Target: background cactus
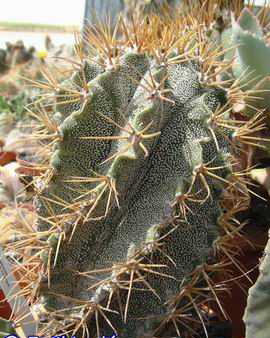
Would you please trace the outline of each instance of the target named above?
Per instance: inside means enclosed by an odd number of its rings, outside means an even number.
[[[269,109],[269,73],[268,54],[270,50],[268,44],[267,26],[269,22],[269,13],[264,8],[255,15],[253,6],[245,7],[239,14],[239,11],[235,11],[230,14],[226,8],[220,11],[216,22],[210,31],[210,37],[219,43],[224,50],[224,55],[222,59],[233,62],[230,70],[222,75],[224,80],[231,78],[237,79],[239,86],[243,92],[253,93],[245,101],[246,105],[243,111],[244,114],[253,115],[260,109]],[[227,20],[230,15],[232,20]]]
[[[265,338],[269,336],[270,329],[269,322],[269,287],[270,283],[269,278],[270,265],[269,256],[269,250],[270,242],[269,239],[265,249],[264,256],[260,263],[260,274],[254,286],[250,287],[247,307],[245,313],[244,319],[246,327],[246,338],[256,337],[261,338]]]
[[[270,101],[269,92],[270,87],[269,80],[269,74],[270,64],[268,63],[270,52],[266,36],[263,31],[263,29],[255,15],[249,10],[245,9],[237,21],[233,21],[232,30],[232,41],[237,47],[235,54],[236,58],[234,62],[233,69],[234,76],[239,79],[243,90],[251,89],[255,92],[257,92],[256,98],[253,102],[253,106],[258,109],[269,108]],[[246,110],[246,113],[255,113],[255,108]]]
[[[266,121],[268,125],[270,124],[269,115],[269,74],[270,68],[268,62],[269,46],[268,31],[267,26],[269,22],[269,12],[265,11],[260,11],[265,15],[259,15],[255,16],[249,9],[244,9],[237,21],[233,20],[231,35],[232,39],[231,41],[237,44],[233,69],[234,76],[238,79],[244,91],[252,90],[254,97],[246,100],[247,105],[242,112],[248,115],[253,114],[262,108],[266,117]],[[243,319],[246,326],[246,338],[256,337],[261,338],[268,337],[270,328],[269,325],[269,310],[268,306],[269,300],[269,240],[268,240],[259,268],[260,273],[255,285],[250,288],[245,313]],[[268,168],[252,169],[250,174],[253,179],[264,185],[269,193],[268,180]],[[269,129],[267,129],[265,134],[269,137]]]
[[[199,332],[208,316],[209,298],[213,298],[223,312],[217,294],[222,285],[213,283],[214,275],[225,269],[224,255],[234,262],[230,239],[237,236],[242,225],[235,220],[235,214],[249,205],[249,192],[245,180],[247,169],[242,163],[235,164],[234,157],[257,129],[262,128],[263,120],[260,114],[247,121],[236,121],[234,114],[234,105],[249,97],[239,89],[238,80],[221,82],[219,75],[231,68],[231,61],[220,57],[226,52],[209,35],[212,21],[195,10],[189,15],[174,19],[161,19],[156,16],[134,19],[127,23],[121,18],[113,32],[97,27],[89,32],[89,50],[87,55],[83,54],[80,44],[76,45],[79,62],[73,64],[79,68],[72,78],[58,84],[49,73],[47,87],[54,90],[56,101],[53,111],[41,109],[38,118],[45,123],[37,132],[47,149],[51,149],[51,156],[44,163],[48,169],[35,183],[37,194],[35,204],[39,219],[33,229],[24,232],[22,241],[15,242],[13,249],[28,272],[24,278],[29,280],[24,292],[31,300],[34,310],[39,316],[39,334],[47,336],[62,332],[88,337],[99,337],[116,334],[120,337],[162,337],[191,336]]]

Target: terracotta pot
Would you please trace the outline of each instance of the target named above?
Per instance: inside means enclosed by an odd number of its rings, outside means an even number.
[[[16,153],[12,152],[0,152],[0,165],[2,165],[2,166],[11,162],[12,161],[16,160]]]
[[[9,318],[11,314],[11,309],[8,302],[3,300],[5,299],[5,296],[2,290],[0,288],[0,317],[7,319],[9,319]]]

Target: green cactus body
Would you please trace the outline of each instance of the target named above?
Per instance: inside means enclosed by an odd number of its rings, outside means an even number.
[[[270,242],[269,239],[265,248],[265,252],[264,256],[260,265],[260,274],[255,284],[249,289],[249,293],[247,306],[245,312],[244,319],[246,327],[246,338],[250,338],[254,337],[259,338],[265,338],[269,337],[270,327],[270,314],[268,310],[269,307],[270,297],[269,287],[270,283],[270,278],[269,274],[270,270],[270,261],[269,257],[270,247]]]
[[[112,297],[112,306],[107,309],[108,322],[99,327],[99,332],[95,334],[96,324],[90,319],[90,332],[99,336],[112,334],[114,329],[120,337],[141,337],[153,334],[161,318],[169,313],[171,300],[175,298],[188,275],[198,266],[206,262],[215,241],[219,235],[219,226],[217,220],[221,215],[219,201],[226,178],[230,172],[228,143],[221,128],[212,129],[209,120],[217,108],[226,104],[227,99],[225,90],[205,87],[199,81],[199,68],[196,62],[191,61],[165,66],[160,65],[144,53],[124,53],[115,68],[99,73],[93,78],[86,69],[88,92],[76,111],[61,112],[65,117],[59,126],[61,137],[51,161],[53,175],[47,187],[42,190],[36,202],[40,218],[38,226],[39,231],[47,231],[55,223],[62,229],[72,228],[76,222],[76,230],[68,241],[69,233],[62,232],[50,236],[47,242],[52,249],[51,262],[56,261],[50,275],[50,287],[42,286],[41,293],[43,302],[49,310],[52,303],[55,312],[69,307],[69,315],[78,313],[76,300],[103,305]],[[187,214],[186,219],[178,215],[177,199],[189,191],[198,199],[190,203],[190,207],[194,212]],[[79,216],[56,201],[63,201],[70,205],[75,199],[81,206]],[[115,304],[118,293],[124,310],[124,318],[121,318],[119,305]],[[208,168],[216,168],[214,177],[206,174]],[[61,242],[59,252],[57,248],[59,240],[64,233],[67,238]],[[87,271],[90,277],[92,270],[92,279],[79,274]],[[81,179],[79,183],[71,180],[76,177]],[[85,307],[81,306],[81,316]]]
[[[236,46],[235,59],[232,69],[235,77],[241,85],[243,90],[247,91],[250,90],[254,92],[256,97],[247,101],[249,105],[245,111],[245,115],[253,115],[260,109],[270,108],[270,97],[269,93],[270,85],[269,81],[270,69],[270,49],[266,37],[263,33],[263,30],[259,23],[259,21],[251,11],[247,9],[244,9],[237,21],[233,21],[231,33],[232,35],[230,40],[231,46]],[[228,36],[230,32],[230,28],[227,31],[223,32],[225,47],[228,47]],[[227,57],[232,58],[231,51],[228,51]]]

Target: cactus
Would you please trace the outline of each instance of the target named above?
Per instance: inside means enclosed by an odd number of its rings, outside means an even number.
[[[236,48],[236,61],[233,67],[233,73],[239,79],[242,84],[242,89],[246,91],[251,90],[254,94],[255,98],[245,101],[252,106],[247,107],[243,112],[248,115],[252,115],[255,111],[263,109],[265,116],[269,115],[270,99],[269,89],[270,89],[269,77],[270,73],[270,66],[268,59],[270,49],[267,34],[267,25],[262,26],[259,21],[250,10],[245,9],[237,21],[233,20],[232,31],[232,40],[238,44]],[[246,328],[245,338],[264,338],[269,337],[270,328],[269,323],[269,280],[270,262],[269,258],[270,240],[268,239],[259,267],[259,276],[255,284],[250,288],[247,300],[247,304],[243,318]],[[261,168],[251,170],[250,175],[254,180],[263,185],[269,193],[269,168]],[[264,18],[269,17],[269,12],[265,11]],[[269,118],[266,121],[269,127]],[[268,147],[264,149],[269,152]]]
[[[253,93],[248,100],[246,98],[246,106],[244,112],[244,114],[251,116],[255,114],[258,110],[270,108],[270,96],[269,92],[270,86],[269,78],[270,72],[270,64],[269,62],[270,50],[265,32],[266,22],[263,26],[257,17],[256,17],[251,8],[243,8],[237,20],[232,14],[232,26],[224,29],[221,33],[221,42],[226,52],[224,55],[224,59],[232,61],[232,67],[233,77],[237,79],[242,91]],[[263,17],[267,17],[267,10],[266,8]]]
[[[239,78],[246,72],[248,72],[249,77],[245,77],[245,82],[252,82],[247,84],[248,89],[254,87],[254,80],[256,84],[257,82],[269,74],[269,70],[270,66],[267,55],[270,53],[270,50],[263,39],[263,32],[256,17],[248,9],[244,9],[237,21],[233,20],[232,29],[232,40],[235,45],[237,45],[236,56],[236,61],[233,68],[235,76]]]
[[[269,239],[265,248],[265,252],[261,262],[260,263],[260,274],[254,286],[249,289],[248,301],[244,317],[246,328],[246,338],[250,338],[254,337],[259,338],[265,338],[269,337],[270,328],[269,319],[270,319],[269,312],[269,299],[270,301],[269,289],[270,279],[269,281],[270,263],[269,255],[270,249],[270,242]]]
[[[60,252],[56,250],[61,236],[69,236],[66,232],[51,234],[47,241],[54,251],[50,259],[57,262],[52,272],[50,289],[46,285],[42,291],[44,303],[53,302],[56,310],[76,306],[75,298],[101,304],[127,287],[120,295],[124,310],[124,324],[114,313],[107,313],[112,325],[101,327],[98,336],[112,334],[113,326],[120,337],[141,337],[144,333],[153,334],[154,319],[136,320],[132,317],[165,316],[171,307],[164,305],[178,295],[179,287],[185,276],[197,266],[206,262],[219,231],[216,224],[221,212],[217,202],[222,192],[222,186],[229,172],[229,153],[228,144],[218,127],[214,132],[208,121],[219,106],[225,105],[227,101],[225,90],[212,88],[208,89],[200,85],[196,68],[191,62],[167,66],[157,65],[142,53],[127,52],[119,59],[117,67],[100,74],[88,83],[89,91],[82,106],[66,118],[59,126],[61,140],[51,162],[53,171],[48,187],[43,190],[38,200],[38,212],[45,221],[40,221],[38,230],[43,232],[49,229],[51,221],[62,229],[73,221],[77,226],[71,240],[62,242]],[[190,206],[195,212],[186,214],[186,220],[177,217],[177,201],[187,194],[195,197]],[[80,206],[80,217],[66,216],[64,222],[58,220],[71,210],[64,210],[59,201],[71,204],[75,199]],[[96,270],[95,280],[88,280],[77,272],[82,270],[90,275]],[[119,311],[115,304],[110,310]],[[58,294],[52,300],[51,294]],[[48,209],[48,201],[53,201]],[[46,264],[48,259],[46,251],[45,258]]]
[[[241,142],[245,143],[261,121],[257,116],[241,126],[232,116],[233,104],[240,98],[235,83],[227,87],[217,80],[220,69],[228,69],[227,63],[219,61],[220,49],[214,50],[198,17],[194,14],[181,20],[152,18],[134,20],[129,24],[120,19],[114,33],[99,29],[89,30],[90,53],[84,56],[77,44],[80,67],[70,80],[57,84],[48,76],[49,85],[56,93],[56,102],[53,114],[41,112],[46,128],[38,131],[41,139],[53,139],[47,172],[35,182],[37,194],[35,202],[38,218],[34,231],[23,235],[27,237],[15,245],[15,252],[23,251],[21,258],[31,280],[30,287],[25,288],[39,318],[39,334],[47,337],[58,333],[77,334],[81,337],[101,337],[116,334],[122,338],[192,336],[207,316],[205,308],[210,295],[219,303],[217,296],[218,286],[213,285],[212,276],[223,267],[220,252],[232,260],[228,239],[238,233],[238,226],[233,225],[234,214],[248,205],[248,190],[243,179],[244,173],[237,175],[233,159],[235,150]],[[30,250],[24,250],[27,242]],[[45,143],[47,150],[52,144]],[[38,271],[29,270],[29,265]]]

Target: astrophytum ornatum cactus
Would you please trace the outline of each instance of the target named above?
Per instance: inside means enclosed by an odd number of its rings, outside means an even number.
[[[220,203],[226,189],[228,195],[239,187],[238,200],[231,208],[239,208],[244,189],[240,183],[230,185],[229,178],[232,174],[230,143],[237,137],[237,129],[233,127],[234,134],[228,129],[231,100],[230,91],[211,83],[216,68],[221,69],[211,48],[207,57],[207,41],[201,42],[203,32],[198,24],[196,32],[182,22],[168,24],[155,19],[131,22],[131,27],[122,23],[122,38],[107,35],[106,31],[90,31],[90,47],[97,50],[94,56],[81,56],[81,67],[72,78],[54,87],[57,95],[56,107],[49,126],[55,125],[55,142],[48,171],[41,177],[36,185],[38,192],[35,203],[38,216],[36,239],[32,244],[32,254],[40,258],[33,308],[40,318],[40,334],[47,336],[61,332],[69,332],[80,337],[101,337],[116,334],[121,338],[162,337],[174,337],[186,332],[195,333],[198,323],[191,318],[196,315],[202,321],[203,296],[198,292],[191,296],[195,284],[206,285],[192,272],[200,270],[204,276],[217,248],[224,231],[221,225],[224,214]],[[210,290],[210,281],[206,278]]]

